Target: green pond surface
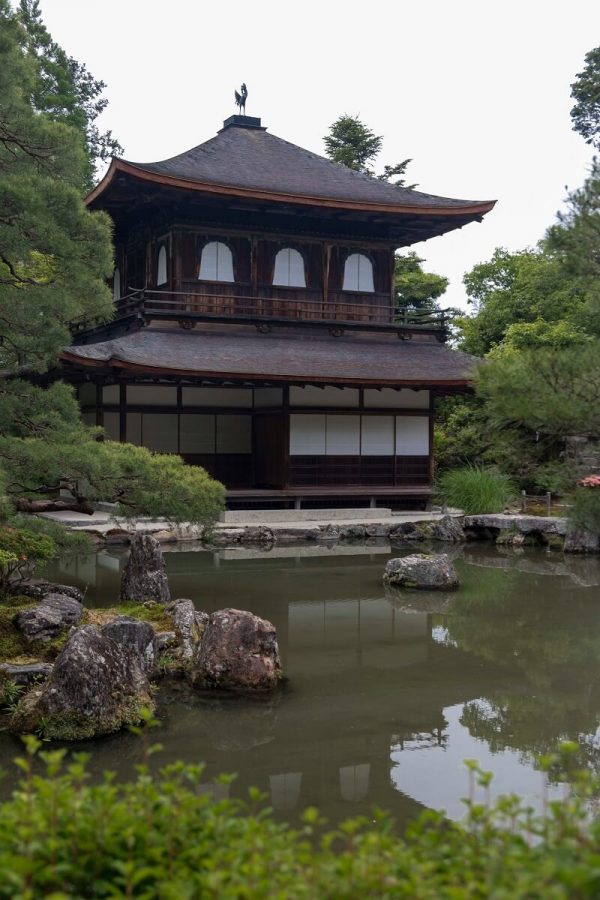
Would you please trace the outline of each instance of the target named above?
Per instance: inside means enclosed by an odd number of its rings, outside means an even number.
[[[542,776],[535,766],[535,756],[553,749],[559,740],[579,740],[585,764],[600,770],[600,559],[569,558],[542,551],[503,551],[479,543],[452,550],[462,587],[454,593],[389,593],[381,585],[386,559],[409,552],[385,546],[277,548],[265,553],[250,550],[194,551],[187,544],[165,554],[172,596],[192,598],[198,608],[209,612],[226,607],[247,609],[275,623],[287,684],[275,697],[263,701],[194,695],[180,681],[163,686],[159,693],[159,727],[153,737],[164,745],[158,761],[165,763],[179,759],[206,764],[203,790],[241,796],[251,784],[266,793],[277,815],[294,821],[305,806],[317,805],[330,821],[369,812],[375,805],[390,810],[401,824],[425,806],[445,810],[452,817],[461,817],[469,780],[462,760],[475,758],[494,775],[493,793],[515,791],[541,804]],[[119,574],[126,556],[117,551],[66,560],[46,574],[54,579],[86,587],[89,606],[113,605],[118,595]],[[109,768],[122,778],[132,773],[141,756],[140,738],[124,733],[86,744],[94,773]],[[0,765],[9,771],[3,790],[15,776],[11,760],[19,744],[5,733],[0,736]],[[230,788],[214,781],[220,772],[238,773]]]

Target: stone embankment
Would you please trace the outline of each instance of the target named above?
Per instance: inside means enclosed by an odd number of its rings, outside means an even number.
[[[263,512],[265,522],[257,522],[253,516],[250,522],[219,523],[210,528],[183,524],[176,526],[157,521],[140,519],[133,523],[120,522],[107,516],[86,521],[55,514],[54,518],[73,528],[87,532],[98,545],[128,545],[136,534],[151,534],[161,544],[191,541],[203,543],[208,549],[255,547],[267,550],[273,547],[299,544],[328,545],[387,540],[393,544],[405,541],[438,541],[449,543],[477,540],[487,540],[514,547],[543,546],[568,553],[600,553],[600,538],[588,532],[570,530],[566,518],[502,514],[492,514],[463,516],[459,514],[443,515],[433,513],[393,514],[388,510],[354,510],[351,514],[364,513],[364,518],[320,520],[293,519],[293,512],[288,513],[286,522],[280,515],[271,522],[268,512]],[[147,588],[150,593],[156,592],[158,586],[152,579],[162,580],[160,571],[150,564],[144,567],[145,572],[153,572]]]

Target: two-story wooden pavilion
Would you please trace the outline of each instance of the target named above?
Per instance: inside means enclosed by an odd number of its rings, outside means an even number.
[[[108,437],[183,456],[191,464],[201,465],[227,485],[229,505],[255,504],[404,505],[424,500],[431,492],[431,440],[433,397],[467,388],[473,359],[446,347],[444,316],[400,314],[394,308],[394,251],[399,248],[482,219],[494,203],[449,199],[397,187],[355,172],[269,134],[256,117],[232,115],[213,139],[167,161],[143,164],[117,159],[87,201],[90,209],[105,209],[115,222],[116,263],[113,286],[117,314],[110,323],[78,334],[62,359],[67,378],[77,385],[86,421],[103,425]]]

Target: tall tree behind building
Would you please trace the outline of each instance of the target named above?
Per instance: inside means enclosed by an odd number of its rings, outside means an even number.
[[[18,17],[25,30],[28,52],[38,61],[39,73],[34,85],[31,97],[33,106],[37,111],[45,113],[55,120],[72,126],[80,135],[85,147],[86,162],[82,178],[82,190],[87,193],[92,187],[100,167],[112,157],[122,155],[123,149],[111,131],[101,131],[97,123],[98,118],[108,105],[108,100],[102,95],[106,85],[103,81],[95,79],[86,66],[67,54],[53,39],[43,21],[38,0],[19,0]]]

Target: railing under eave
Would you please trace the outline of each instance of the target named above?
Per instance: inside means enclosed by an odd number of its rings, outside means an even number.
[[[332,327],[377,330],[400,330],[434,332],[438,338],[445,339],[449,322],[446,310],[424,311],[408,307],[391,309],[388,297],[384,303],[377,294],[373,297],[366,295],[358,302],[340,297],[341,292],[330,294],[327,299],[310,297],[298,292],[290,291],[288,296],[283,290],[277,289],[278,296],[261,296],[241,295],[226,289],[217,293],[199,293],[184,291],[166,291],[145,289],[133,289],[118,301],[114,322],[140,315],[145,319],[175,320],[183,324],[198,321],[211,321],[262,324],[295,323],[328,325]],[[89,325],[80,330],[89,330]]]

